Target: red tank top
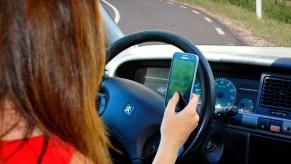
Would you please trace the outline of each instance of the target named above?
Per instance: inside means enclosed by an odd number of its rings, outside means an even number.
[[[19,164],[17,163],[26,164],[37,164],[40,158],[41,153],[44,149],[44,140],[45,142],[44,136],[38,136],[40,137],[35,137],[24,140],[1,141],[0,142],[0,164],[4,163],[7,164]],[[42,164],[69,164],[73,154],[76,149],[75,147],[65,142],[56,136],[50,136],[48,140],[46,149],[40,162]]]

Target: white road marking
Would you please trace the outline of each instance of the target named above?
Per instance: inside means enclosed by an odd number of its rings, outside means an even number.
[[[200,14],[198,11],[194,10],[191,11],[196,14]]]
[[[166,3],[173,5],[175,3],[169,2]]]
[[[116,7],[111,4],[108,2],[104,0],[101,0],[111,8],[113,9],[115,16],[114,20],[117,24],[120,20],[120,14]]]
[[[210,18],[206,17],[203,18],[208,22],[212,22],[212,20]]]
[[[224,31],[219,28],[215,28],[217,32],[221,35],[225,35]]]
[[[188,7],[182,6],[179,7],[186,9]]]

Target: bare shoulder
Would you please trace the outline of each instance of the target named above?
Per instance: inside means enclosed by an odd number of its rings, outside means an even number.
[[[75,151],[72,157],[70,164],[93,164],[93,162],[87,157],[80,152],[79,151]]]

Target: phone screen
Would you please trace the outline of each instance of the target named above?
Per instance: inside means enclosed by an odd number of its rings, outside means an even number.
[[[196,55],[192,54],[179,53],[175,53],[172,60],[171,68],[169,77],[168,86],[165,103],[165,108],[168,103],[168,102],[173,96],[175,92],[179,92],[184,99],[188,104],[193,89],[195,78],[197,68],[198,58]]]

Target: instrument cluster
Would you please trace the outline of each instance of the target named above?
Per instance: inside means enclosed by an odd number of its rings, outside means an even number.
[[[215,108],[219,109],[228,106],[237,106],[239,112],[251,113],[255,113],[255,106],[258,90],[259,84],[259,80],[248,79],[239,77],[235,75],[222,73],[218,73],[214,72],[215,81],[216,97],[216,103]],[[162,68],[147,68],[147,71],[141,71],[145,73],[142,83],[146,86],[164,96],[166,95],[167,89],[167,78],[169,70]],[[197,96],[201,97],[202,91],[202,87],[199,78],[195,79],[195,85],[193,91]]]

